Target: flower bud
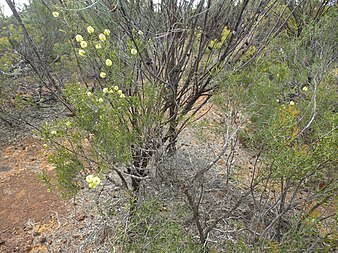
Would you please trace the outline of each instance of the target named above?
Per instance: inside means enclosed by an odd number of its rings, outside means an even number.
[[[87,32],[90,34],[94,33],[94,28],[92,26],[88,26],[87,28]]]
[[[76,41],[78,42],[82,42],[83,40],[83,39],[82,35],[78,34],[75,36]]]
[[[105,63],[107,67],[108,65],[108,67],[112,66],[112,61],[110,59],[106,59]]]
[[[132,51],[130,51],[132,55],[135,55],[139,52],[134,48],[132,49],[130,50]]]
[[[82,49],[83,48],[86,48],[87,46],[87,42],[85,41],[81,41],[80,45]]]
[[[82,49],[79,50],[79,55],[81,56],[85,56],[86,54],[86,52]]]
[[[106,36],[105,35],[101,33],[100,35],[99,33],[99,38],[102,42],[106,41]]]

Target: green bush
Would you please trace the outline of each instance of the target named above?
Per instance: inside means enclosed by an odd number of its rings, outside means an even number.
[[[173,217],[175,215],[173,211],[168,209],[162,205],[156,199],[149,199],[142,202],[137,208],[128,225],[127,230],[123,227],[118,228],[116,243],[124,242],[121,246],[123,250],[127,252],[168,253],[176,252],[185,253],[192,253],[203,252],[203,246],[195,242],[193,242],[178,220]]]

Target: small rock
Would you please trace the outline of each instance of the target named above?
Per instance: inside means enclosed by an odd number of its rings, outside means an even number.
[[[79,234],[74,234],[73,237],[75,239],[77,239],[81,237],[81,235]]]
[[[27,245],[25,248],[25,252],[30,252],[32,250],[32,246],[31,245]]]
[[[5,240],[0,239],[0,245],[4,244],[5,242]]]
[[[85,213],[81,212],[79,213],[77,213],[75,219],[76,217],[76,220],[80,222],[86,219],[86,217],[87,217]]]
[[[46,243],[47,239],[45,236],[42,236],[39,241],[40,241],[41,245],[42,244]]]
[[[35,236],[39,236],[41,233],[37,231],[34,231],[32,235]]]
[[[11,167],[7,166],[0,166],[0,172],[4,172],[12,170],[11,169]]]

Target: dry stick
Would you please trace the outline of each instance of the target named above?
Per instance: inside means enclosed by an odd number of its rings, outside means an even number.
[[[226,151],[228,147],[229,143],[229,141],[233,139],[236,135],[239,129],[238,127],[234,132],[233,132],[231,136],[229,136],[229,128],[227,128],[226,136],[226,140],[221,150],[216,158],[208,164],[208,166],[196,173],[192,181],[193,182],[199,178],[204,174],[207,172],[219,161]]]
[[[310,119],[307,124],[297,135],[301,135],[303,134],[305,130],[309,128],[313,122],[316,116],[317,102],[316,97],[318,88],[318,84],[316,81],[315,87],[312,98],[313,104],[312,114]]]
[[[312,98],[313,104],[312,114],[310,119],[307,124],[297,135],[301,135],[303,134],[305,130],[309,128],[313,122],[316,116],[316,112],[317,106],[316,98],[319,84],[321,83],[324,77],[322,76],[319,80],[315,82],[315,85]],[[338,56],[335,56],[333,59],[326,64],[326,67],[330,66]],[[303,119],[301,118],[299,121],[300,121]],[[325,73],[325,70],[324,71]]]
[[[316,203],[317,204],[313,206],[307,213],[302,216],[298,223],[297,228],[298,229],[300,229],[301,223],[307,219],[305,218],[307,218],[318,208],[327,202],[331,197],[335,196],[335,195],[333,192],[332,194],[326,195],[320,202]],[[327,218],[328,218],[333,215],[329,215]],[[320,220],[321,222],[323,218]],[[336,214],[332,214],[334,215]],[[324,217],[325,218],[327,217]]]
[[[273,220],[265,230],[261,233],[261,237],[264,237],[265,235],[280,218],[286,213],[293,208],[294,208],[303,203],[302,201],[294,202],[292,201],[295,199],[298,189],[305,179],[304,177],[299,183],[296,190],[294,192],[291,200],[287,207],[284,208],[283,212],[279,213]],[[328,197],[327,193],[323,193],[322,195],[312,196],[314,197],[309,197],[306,201],[308,202],[320,197],[323,195],[326,197],[327,195]],[[338,187],[334,187],[336,188],[330,190],[329,192],[332,191],[336,191],[338,188]],[[333,192],[330,196],[330,197],[334,196]],[[318,208],[318,207],[319,206],[315,207]],[[322,202],[321,204],[323,204]]]
[[[226,180],[226,187],[228,187],[230,178],[231,168],[234,163],[236,151],[235,150],[236,145],[237,147],[238,141],[238,134],[236,133],[233,140],[231,142],[231,147],[230,152],[227,158],[226,164],[227,168],[226,171],[227,175]]]
[[[278,22],[276,22],[276,25],[271,29],[269,33],[266,37],[265,41],[267,42],[270,37],[276,37],[285,25],[290,18],[292,14],[301,3],[305,1],[305,0],[300,1],[298,4],[285,19],[283,23],[278,27]],[[263,50],[265,48],[266,44],[263,43],[257,50],[249,60],[244,63],[238,68],[236,70],[237,72],[242,70],[246,66],[252,62]],[[279,19],[281,19],[285,12],[287,8],[287,6],[285,6],[280,16],[279,15]],[[276,31],[274,33],[273,31],[276,27]]]
[[[199,213],[199,206],[195,204],[193,198],[189,192],[189,191],[190,190],[186,189],[183,191],[187,198],[188,202],[188,203],[190,207],[193,212],[193,217],[199,233],[199,236],[201,243],[205,243],[206,236],[206,233],[204,233],[200,220]]]
[[[229,210],[228,212],[217,219],[209,226],[205,229],[205,235],[209,234],[212,229],[222,220],[226,217],[230,215],[233,212],[240,206],[242,202],[250,193],[250,191],[247,191],[246,193],[242,195],[234,206],[234,207]]]
[[[16,9],[14,3],[10,0],[6,0],[7,3],[13,13],[14,16],[19,24],[23,30],[24,36],[28,41],[34,52],[38,60],[38,62],[37,66],[34,66],[33,61],[31,64],[38,75],[42,82],[45,86],[54,96],[58,98],[61,103],[65,106],[74,114],[76,114],[75,113],[74,109],[69,106],[66,101],[62,98],[54,91],[53,91],[43,78],[45,76],[47,77],[48,81],[50,81],[54,87],[58,87],[57,86],[54,79],[49,70],[48,66],[46,65],[42,59],[38,49],[33,40],[29,34],[27,29]],[[41,72],[41,68],[43,69]]]
[[[254,162],[252,176],[250,182],[251,195],[254,202],[254,207],[257,208],[258,208],[258,207],[255,196],[254,195],[254,190],[253,185],[255,178],[256,174],[256,170],[258,175],[259,171],[257,171],[257,168],[258,162],[262,152],[262,148],[261,147],[257,154]]]

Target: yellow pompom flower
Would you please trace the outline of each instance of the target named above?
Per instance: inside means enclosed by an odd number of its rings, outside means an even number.
[[[108,67],[112,66],[112,61],[110,59],[106,59],[105,63],[107,67],[108,65]]]
[[[101,182],[100,178],[96,176],[90,175],[89,174],[86,178],[86,182],[88,183],[89,188],[91,188],[92,189],[97,187]]]
[[[124,96],[126,95],[122,94],[121,93],[120,98],[124,99],[126,97]]]
[[[92,182],[97,185],[100,184],[101,181],[99,177],[95,176],[97,177],[94,177]]]
[[[80,57],[81,56],[85,56],[86,54],[86,52],[84,50],[80,49],[79,52]]]
[[[87,42],[85,41],[81,41],[80,45],[82,49],[83,48],[86,48],[87,46]]]
[[[132,51],[130,51],[132,55],[135,55],[139,52],[134,48],[132,49],[130,50]]]
[[[143,35],[143,31],[139,30],[138,33],[141,37]]]
[[[301,89],[305,92],[308,90],[307,86],[305,86]]]
[[[90,34],[94,33],[94,28],[92,26],[88,26],[87,28],[87,32]]]
[[[57,133],[54,129],[52,132],[51,130],[51,135],[56,135]]]
[[[52,14],[55,18],[59,17],[59,12],[54,11],[56,12],[52,12]]]
[[[122,90],[118,90],[117,92],[119,95],[123,94]]]
[[[103,88],[103,93],[108,93],[108,88]]]
[[[89,91],[87,93],[88,98],[89,97],[93,96],[93,93]]]
[[[101,33],[100,35],[99,33],[99,38],[102,42],[106,41],[106,36],[105,35]]]
[[[105,78],[106,77],[106,73],[105,72],[101,72],[100,75],[101,78]]]
[[[76,41],[78,42],[82,42],[83,40],[83,39],[82,35],[78,34],[75,36]]]
[[[117,91],[119,90],[119,87],[115,85],[113,88],[116,92]]]
[[[110,30],[109,29],[105,29],[104,32],[105,35],[109,36],[110,34]]]
[[[102,48],[101,44],[96,44],[95,47],[97,49],[101,49]]]
[[[290,103],[290,106],[294,106],[295,105],[294,101],[290,101],[289,105]]]
[[[99,98],[98,101],[99,103],[103,103],[104,99],[103,101],[103,98]]]
[[[92,175],[87,175],[86,178],[86,182],[88,182],[88,183],[92,182],[94,176]]]

